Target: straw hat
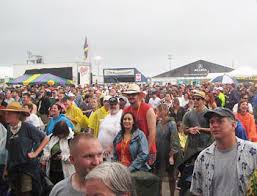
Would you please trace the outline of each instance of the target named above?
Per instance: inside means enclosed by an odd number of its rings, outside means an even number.
[[[129,84],[129,85],[126,91],[122,93],[125,94],[134,94],[141,93],[140,87],[136,84],[134,82],[133,84]]]
[[[22,113],[26,115],[27,116],[31,115],[30,114],[29,111],[25,109],[21,106],[19,102],[10,102],[12,103],[8,104],[6,108],[2,109],[0,109],[1,111],[16,112]]]

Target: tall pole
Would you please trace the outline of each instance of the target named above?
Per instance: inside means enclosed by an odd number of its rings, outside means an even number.
[[[172,59],[172,55],[170,54],[168,54],[169,68],[170,71],[172,68],[172,64],[171,63]]]

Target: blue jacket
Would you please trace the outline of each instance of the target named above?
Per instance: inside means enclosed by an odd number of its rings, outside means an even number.
[[[47,126],[46,131],[47,135],[50,135],[53,131],[55,124],[60,121],[65,121],[67,124],[69,128],[74,129],[74,125],[71,122],[64,114],[60,114],[57,118],[51,118]]]
[[[147,171],[151,168],[150,167],[147,163],[149,154],[148,143],[148,142],[145,135],[141,130],[137,129],[132,135],[130,144],[129,148],[131,156],[132,162],[128,169],[132,172],[137,171]],[[121,142],[123,137],[121,131],[120,131],[115,138],[113,142],[114,146],[114,161],[119,161],[119,160],[116,148],[119,143]]]
[[[246,131],[242,125],[242,124],[238,119],[237,122],[237,126],[235,130],[235,133],[237,137],[244,140],[248,140],[248,138],[246,132]]]

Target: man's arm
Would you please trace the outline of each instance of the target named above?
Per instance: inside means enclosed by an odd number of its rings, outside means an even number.
[[[153,108],[151,108],[147,111],[146,116],[147,124],[149,132],[148,141],[149,149],[149,153],[153,145],[155,145],[156,135],[156,116],[154,112]]]
[[[35,151],[28,153],[28,157],[32,159],[37,157],[42,151],[49,141],[49,137],[45,136],[45,137],[42,142],[41,142],[39,146]]]

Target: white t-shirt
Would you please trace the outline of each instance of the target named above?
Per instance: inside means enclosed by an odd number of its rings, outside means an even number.
[[[25,121],[25,122],[29,122],[28,123],[33,125],[38,128],[41,126],[40,120],[38,116],[36,114],[32,113],[31,112],[30,116],[27,117]]]
[[[177,97],[179,101],[181,107],[185,107],[186,105],[187,103],[188,105],[189,100],[185,100],[184,95],[181,96],[183,97]]]
[[[108,148],[109,146],[113,144],[113,141],[116,136],[121,129],[120,121],[121,119],[122,114],[122,110],[119,111],[119,112],[113,115],[109,114],[104,118],[100,125],[98,139],[104,149]]]
[[[248,111],[251,113],[253,113],[253,108],[251,103],[248,103]],[[239,103],[235,104],[233,108],[233,112],[236,113],[238,112],[238,104]]]

